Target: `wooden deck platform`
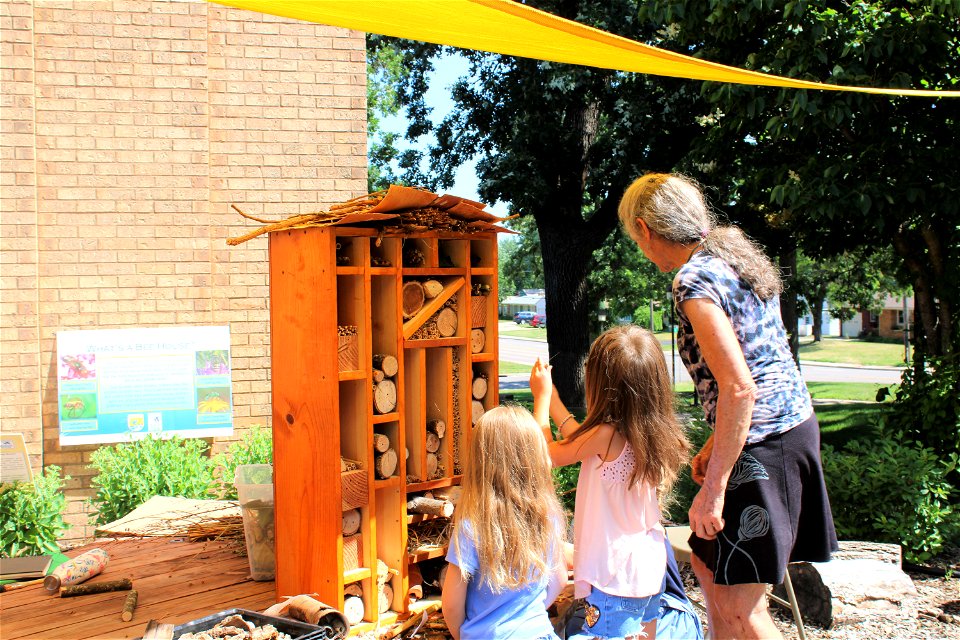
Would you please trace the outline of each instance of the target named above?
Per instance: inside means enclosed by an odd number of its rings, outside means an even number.
[[[166,538],[145,538],[141,539],[103,540],[65,553],[72,558],[90,548],[102,548],[109,554],[110,560],[104,572],[89,580],[88,584],[130,577],[139,597],[133,621],[123,623],[120,614],[127,592],[106,593],[63,599],[56,595],[48,595],[41,585],[35,585],[0,594],[0,637],[4,640],[37,639],[47,640],[130,639],[142,636],[149,620],[154,619],[167,623],[180,624],[235,607],[261,611],[275,603],[275,582],[256,582],[251,579],[247,557],[240,553],[242,544],[234,541],[185,542]]]

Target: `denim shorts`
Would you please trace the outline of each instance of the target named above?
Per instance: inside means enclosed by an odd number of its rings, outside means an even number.
[[[660,603],[660,593],[644,597],[626,597],[607,594],[594,587],[591,592],[584,600],[586,619],[580,633],[570,639],[603,638],[621,638],[638,635],[643,631],[643,625],[658,618]]]

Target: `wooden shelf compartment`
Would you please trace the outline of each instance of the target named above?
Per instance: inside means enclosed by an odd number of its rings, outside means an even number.
[[[412,236],[402,238],[401,252],[402,258],[401,265],[404,270],[411,268],[438,268],[437,247],[437,240],[435,237],[423,236]],[[411,256],[417,252],[422,255],[423,261],[419,263],[415,263]]]
[[[356,327],[356,334],[355,343],[353,347],[354,357],[347,359],[352,361],[348,364],[340,364],[341,370],[345,373],[366,370],[365,364],[369,357],[369,341],[365,339],[369,331],[369,316],[366,312],[367,293],[365,288],[363,275],[336,275],[336,321],[338,326]],[[321,314],[323,309],[329,309],[330,301],[326,300],[316,312]]]
[[[426,479],[426,456],[423,432],[427,417],[426,360],[426,351],[422,349],[404,351],[405,383],[404,387],[405,415],[405,442],[409,456],[406,460],[406,477],[413,477],[422,480]]]
[[[369,246],[370,266],[373,273],[376,270],[391,270],[395,272],[401,266],[401,256],[400,252],[401,244],[401,239],[396,237],[385,237],[379,236],[374,238],[369,238]]]
[[[487,268],[492,269],[496,269],[498,248],[497,243],[497,235],[493,233],[486,234],[475,234],[471,236],[470,245],[470,265],[472,269]]]
[[[432,477],[425,468],[425,475],[419,477],[426,482],[453,476],[453,462],[451,441],[452,435],[454,394],[453,385],[453,351],[450,347],[426,350],[426,376],[424,381],[426,388],[426,411],[425,420],[417,425],[418,435],[422,445],[427,467],[430,466],[430,452],[427,446],[427,426],[431,421],[438,420],[442,421],[446,427],[444,437],[439,439],[439,450],[435,452],[437,471]]]
[[[361,274],[363,269],[368,263],[368,249],[366,241],[363,238],[351,235],[343,235],[337,234],[335,238],[336,266],[339,273],[339,269],[352,268],[359,269]]]
[[[394,451],[397,457],[397,465],[393,475],[387,478],[380,478],[375,474],[376,481],[390,480],[394,478],[403,478],[405,469],[404,459],[405,455],[403,440],[400,436],[400,427],[397,415],[393,421],[377,423],[372,431],[373,433],[385,435],[389,441],[389,445]],[[371,450],[370,455],[375,458],[379,453],[373,450],[371,445]],[[371,444],[374,435],[371,434]]]
[[[465,268],[469,266],[467,254],[469,241],[462,239],[438,239],[438,267],[443,268]]]

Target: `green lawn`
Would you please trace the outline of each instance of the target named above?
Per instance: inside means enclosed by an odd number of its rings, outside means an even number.
[[[830,404],[817,404],[815,410],[820,426],[822,442],[838,448],[851,439],[870,437],[873,426],[878,423],[883,405],[873,401],[879,385],[866,383],[810,383],[808,387],[815,398],[841,401]],[[679,412],[702,419],[702,410],[693,404],[693,390],[691,382],[677,386]],[[532,395],[528,389],[504,391],[501,395],[501,401],[532,406]],[[852,403],[846,403],[842,401],[861,401]]]
[[[824,338],[818,343],[813,343],[812,338],[806,337],[800,340],[800,359],[808,361],[827,362],[868,366],[903,366],[904,349],[902,344],[871,341],[849,338]],[[546,328],[533,328],[528,325],[519,325],[511,324],[511,328],[500,332],[501,335],[546,341]],[[665,350],[670,350],[671,338],[670,332],[659,332],[655,334]]]
[[[811,338],[803,338],[800,342],[799,352],[801,360],[873,366],[903,366],[904,348],[902,344],[878,342],[847,338],[824,338],[818,343],[814,343]]]

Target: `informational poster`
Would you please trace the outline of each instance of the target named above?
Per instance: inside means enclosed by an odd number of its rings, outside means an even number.
[[[231,436],[233,417],[229,326],[202,326],[146,329],[142,328],[107,330],[62,331],[57,333],[57,351],[60,445],[119,442],[154,435],[178,435],[184,437]]]
[[[21,482],[32,482],[32,476],[25,440],[22,434],[3,434],[0,438],[0,483]]]

